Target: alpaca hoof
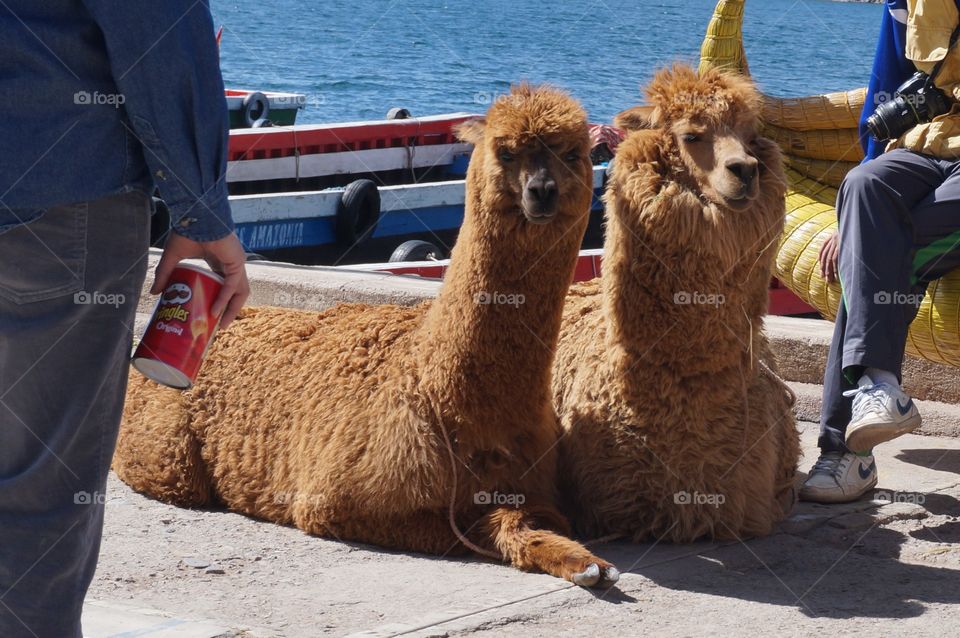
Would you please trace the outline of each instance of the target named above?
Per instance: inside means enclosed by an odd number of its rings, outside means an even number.
[[[576,585],[584,587],[593,587],[600,581],[601,573],[600,567],[595,563],[591,563],[584,571],[573,575],[573,581]]]
[[[584,587],[594,587],[606,589],[615,585],[618,581],[620,577],[620,573],[614,565],[609,565],[602,567],[596,563],[590,563],[584,571],[573,575],[572,580],[576,585]]]
[[[619,581],[620,573],[618,569],[611,565],[604,569],[602,573],[602,577],[598,585],[603,588],[609,588],[615,585]]]

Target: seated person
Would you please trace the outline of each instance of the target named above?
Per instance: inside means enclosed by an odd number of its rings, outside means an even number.
[[[843,294],[825,373],[819,444],[822,451],[801,490],[801,499],[823,503],[846,502],[858,499],[877,484],[877,470],[872,447],[920,427],[921,417],[913,401],[901,388],[901,370],[908,329],[917,312],[929,282],[960,266],[960,110],[955,101],[960,95],[960,47],[955,45],[960,29],[960,16],[955,0],[888,0],[861,129],[872,133],[867,148],[867,160],[848,174],[838,194],[839,233],[828,240],[821,252],[821,269],[827,280],[840,280]],[[910,96],[917,109],[906,109],[913,121],[878,123],[874,110],[895,98],[894,91],[919,70],[927,74],[934,86],[926,86],[927,95]],[[889,144],[880,144],[884,137],[894,138]]]

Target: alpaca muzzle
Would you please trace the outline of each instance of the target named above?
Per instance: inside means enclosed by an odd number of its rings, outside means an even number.
[[[752,158],[747,160],[737,160],[728,162],[726,165],[727,170],[738,180],[742,183],[745,192],[749,192],[754,181],[758,173],[758,161]]]
[[[522,196],[522,207],[525,218],[530,222],[536,224],[546,224],[556,217],[558,194],[558,185],[545,168],[540,168],[528,182]]]
[[[749,207],[759,194],[759,163],[755,158],[749,157],[744,159],[729,160],[724,166],[726,170],[726,181],[730,186],[724,194],[725,205],[735,210]]]

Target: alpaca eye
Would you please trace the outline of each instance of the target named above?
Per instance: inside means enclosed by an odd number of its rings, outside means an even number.
[[[570,152],[564,157],[565,161],[570,162],[575,162],[580,160],[580,154],[576,152]]]
[[[507,151],[501,151],[499,154],[499,158],[502,162],[507,163],[512,162],[515,156],[511,153]]]
[[[699,135],[695,134],[685,134],[682,136],[682,140],[687,143],[693,143],[698,142],[702,139]]]

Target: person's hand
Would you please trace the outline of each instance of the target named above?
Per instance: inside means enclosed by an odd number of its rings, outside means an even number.
[[[150,290],[151,294],[160,294],[166,287],[170,276],[175,267],[184,259],[201,258],[207,261],[211,268],[224,277],[224,285],[212,307],[213,316],[222,316],[220,327],[225,328],[232,322],[249,296],[250,290],[245,268],[246,256],[242,245],[236,235],[232,234],[219,240],[201,243],[193,241],[174,232],[170,232],[159,263],[156,268],[154,283]]]
[[[821,275],[826,279],[828,283],[834,283],[838,279],[839,235],[835,230],[828,239],[821,246],[818,257]]]

